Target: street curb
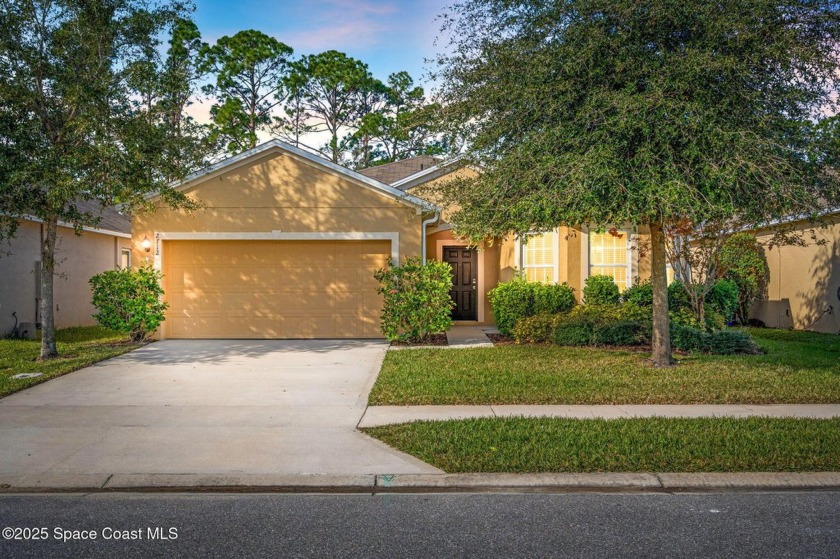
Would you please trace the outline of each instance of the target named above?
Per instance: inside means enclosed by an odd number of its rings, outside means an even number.
[[[387,493],[470,492],[539,492],[543,493],[588,492],[663,492],[765,491],[840,490],[840,472],[746,472],[742,473],[585,473],[509,474],[501,473],[479,474],[312,475],[232,474],[92,474],[88,475],[54,474],[18,476],[0,475],[0,493],[56,493],[158,492],[303,493]]]

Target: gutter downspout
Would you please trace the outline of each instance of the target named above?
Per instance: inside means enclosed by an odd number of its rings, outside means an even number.
[[[437,222],[440,218],[440,211],[436,210],[434,214],[431,218],[424,220],[421,225],[421,261],[424,266],[427,261],[426,251],[427,247],[427,242],[426,231],[428,226],[433,224]]]

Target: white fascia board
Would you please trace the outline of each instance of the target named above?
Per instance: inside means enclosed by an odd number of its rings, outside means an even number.
[[[398,189],[360,174],[279,140],[273,139],[241,153],[218,162],[187,176],[183,181],[170,184],[171,188],[182,191],[192,186],[196,180],[208,178],[217,173],[233,169],[246,163],[250,160],[274,151],[285,152],[300,160],[347,178],[373,191],[390,197],[398,201],[422,210],[433,211],[437,208],[429,202],[406,193]],[[156,193],[146,195],[145,200],[152,200],[160,196]]]

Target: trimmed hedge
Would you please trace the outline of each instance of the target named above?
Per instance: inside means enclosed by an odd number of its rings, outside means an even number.
[[[674,348],[680,350],[722,355],[743,354],[758,354],[762,351],[749,336],[746,332],[735,330],[721,330],[709,332],[674,322],[671,326],[671,341]]]
[[[543,314],[525,318],[519,321],[513,329],[513,335],[518,343],[548,342],[552,341],[558,345],[639,345],[649,343],[651,335],[650,314],[649,310],[632,304],[618,305],[589,305],[577,306],[569,312],[551,315]]]
[[[552,314],[569,311],[576,305],[576,301],[573,289],[565,284],[547,284],[536,282],[529,282],[523,279],[516,279],[511,281],[501,283],[488,294],[498,329],[503,335],[511,335],[516,324],[522,319],[540,314]]]
[[[616,305],[620,303],[621,297],[619,289],[611,276],[599,275],[594,275],[586,278],[583,290],[583,300],[586,305]]]
[[[144,340],[159,327],[165,319],[165,312],[169,305],[163,299],[164,292],[160,284],[163,276],[148,263],[135,270],[127,269],[108,270],[93,276],[89,281],[92,292],[92,303],[97,312],[93,316],[101,326],[130,335],[131,342],[139,342]]]
[[[434,261],[423,264],[419,258],[408,258],[399,266],[393,266],[375,271],[374,276],[379,283],[377,292],[383,295],[383,307],[381,315],[381,330],[389,341],[414,342],[421,342],[433,334],[445,332],[451,328],[452,322],[450,314],[453,304],[450,294],[452,283],[452,273],[450,264]]]
[[[652,338],[652,328],[650,308],[630,303],[619,305],[586,305],[576,306],[569,312],[553,314],[541,314],[520,319],[512,330],[517,343],[540,343],[551,342],[563,346],[628,346],[649,345]],[[726,329],[709,331],[697,324],[692,313],[684,310],[678,313],[672,313],[671,334],[673,347],[680,351],[727,355],[736,354],[756,354],[762,352],[744,331]]]

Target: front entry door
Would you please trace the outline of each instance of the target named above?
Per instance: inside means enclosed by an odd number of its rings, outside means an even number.
[[[452,312],[452,320],[477,320],[477,253],[475,249],[454,246],[452,247],[443,247],[443,260],[451,265],[453,272],[453,284],[450,293],[455,306]]]

